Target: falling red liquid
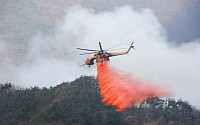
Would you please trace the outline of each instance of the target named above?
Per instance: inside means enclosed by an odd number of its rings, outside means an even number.
[[[169,93],[165,91],[160,90],[159,88],[154,85],[148,84],[144,82],[142,82],[136,79],[132,79],[130,75],[122,75],[114,71],[113,68],[108,65],[107,61],[106,61],[102,63],[97,63],[98,81],[99,81],[100,95],[101,95],[103,99],[102,102],[107,102],[106,105],[113,105],[117,107],[118,108],[117,111],[122,111],[132,106],[133,103],[136,106],[140,105],[142,102],[154,96],[158,97],[165,96],[169,95]]]

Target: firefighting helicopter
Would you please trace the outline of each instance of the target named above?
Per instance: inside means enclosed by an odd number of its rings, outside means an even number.
[[[117,56],[122,55],[128,54],[128,53],[132,47],[134,49],[133,43],[135,42],[133,41],[130,46],[126,52],[119,52],[109,53],[105,51],[107,50],[103,50],[100,41],[99,44],[100,50],[89,49],[77,48],[79,50],[90,51],[90,53],[86,53],[80,54],[78,55],[94,54],[94,56],[87,58],[87,61],[86,59],[85,64],[84,64],[80,66],[89,65],[89,67],[94,64],[94,60],[96,60],[96,63],[102,63],[106,61],[110,61],[109,57]],[[117,46],[121,44],[119,44],[117,45],[110,48],[113,48]]]

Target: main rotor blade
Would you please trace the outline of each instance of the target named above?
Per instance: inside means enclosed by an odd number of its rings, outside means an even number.
[[[88,49],[78,48],[76,48],[80,50],[91,51],[100,51],[98,50],[94,50]]]
[[[127,48],[118,48],[120,49],[116,49],[108,50],[109,51],[113,51],[125,49]]]
[[[98,53],[96,52],[90,52],[92,53],[88,53],[78,54],[81,55],[91,54]]]
[[[106,51],[113,48],[123,44],[125,43],[121,43],[119,44],[118,44],[114,46],[107,49],[106,50]]]
[[[100,49],[103,54],[103,52],[102,47],[100,41],[99,43]]]

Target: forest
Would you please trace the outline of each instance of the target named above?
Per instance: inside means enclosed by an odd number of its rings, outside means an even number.
[[[188,102],[181,99],[177,100],[170,98],[165,98],[165,99],[154,97],[149,99],[144,102],[139,106],[135,107],[134,105],[130,108],[124,111],[116,112],[116,107],[112,106],[106,106],[105,103],[101,102],[102,99],[100,95],[100,91],[98,87],[98,82],[95,76],[82,76],[71,82],[64,82],[61,84],[54,87],[46,88],[33,87],[24,89],[16,87],[12,83],[0,84],[0,124],[3,125],[28,125],[26,124],[35,125],[79,125],[97,125],[95,124],[104,125],[123,125],[165,125],[196,125],[200,124],[200,111],[196,109]]]

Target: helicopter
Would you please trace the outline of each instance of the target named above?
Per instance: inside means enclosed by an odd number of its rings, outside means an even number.
[[[109,53],[102,49],[101,42],[99,42],[99,44],[100,50],[89,49],[77,48],[79,50],[90,51],[90,53],[86,53],[80,54],[78,55],[94,54],[94,56],[87,58],[87,61],[86,59],[85,64],[84,64],[80,66],[88,65],[90,67],[92,65],[94,65],[94,60],[96,60],[96,63],[102,63],[106,61],[110,61],[110,59],[108,58],[115,56],[123,55],[128,54],[128,53],[132,47],[134,49],[133,43],[135,42],[133,41],[130,46],[126,52],[119,52]],[[120,44],[117,45],[110,48],[109,49],[113,48],[120,45]]]

